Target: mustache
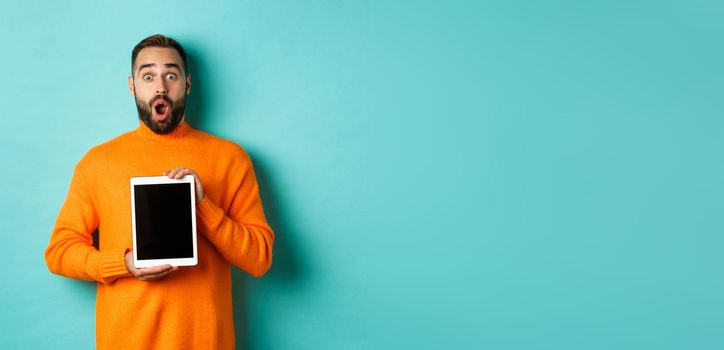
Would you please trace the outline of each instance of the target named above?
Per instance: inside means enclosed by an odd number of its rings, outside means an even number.
[[[156,101],[160,100],[164,100],[169,106],[173,106],[174,104],[173,102],[168,96],[164,95],[157,95],[151,99],[148,104],[150,108]]]

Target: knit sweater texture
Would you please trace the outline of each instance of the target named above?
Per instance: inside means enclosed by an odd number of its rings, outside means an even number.
[[[234,143],[193,128],[185,120],[170,133],[157,135],[142,123],[135,129],[89,150],[75,166],[67,196],[58,216],[45,255],[47,265],[51,272],[70,278],[97,281],[96,316],[96,343],[98,349],[233,349],[235,342],[231,286],[231,264],[256,277],[262,276],[271,266],[274,234],[265,217],[251,160],[243,148]],[[198,265],[181,268],[158,280],[142,281],[130,275],[125,266],[124,254],[132,249],[130,178],[137,176],[160,176],[164,172],[179,167],[191,168],[197,172],[203,185],[204,197],[196,206],[197,224]],[[99,248],[94,248],[92,235],[97,229]]]

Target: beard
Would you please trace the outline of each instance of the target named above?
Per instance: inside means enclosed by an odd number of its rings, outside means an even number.
[[[175,102],[165,95],[158,95],[154,97],[147,103],[142,102],[136,96],[135,100],[138,112],[139,118],[150,130],[157,134],[167,134],[174,130],[180,123],[183,118],[185,110],[185,96]],[[171,111],[169,116],[164,121],[157,121],[152,118],[152,104],[162,98],[168,104]]]

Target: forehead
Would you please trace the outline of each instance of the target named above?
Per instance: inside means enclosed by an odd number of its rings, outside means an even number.
[[[141,50],[137,55],[135,64],[137,68],[147,64],[156,64],[158,67],[162,67],[167,64],[176,64],[180,67],[183,67],[182,59],[176,50],[172,48],[160,47],[148,47]]]

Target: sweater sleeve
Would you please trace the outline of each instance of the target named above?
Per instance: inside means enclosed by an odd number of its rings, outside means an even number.
[[[230,166],[228,176],[230,188],[225,189],[233,194],[229,208],[226,212],[206,195],[197,207],[197,220],[201,231],[226,259],[239,268],[255,277],[261,277],[271,266],[274,234],[266,220],[258,190],[258,185],[250,158],[241,148],[241,159]]]
[[[98,226],[99,218],[95,208],[89,188],[77,166],[76,166],[67,196],[58,216],[52,232],[49,244],[45,251],[45,260],[50,272],[75,279],[92,280],[107,284],[112,282],[117,278],[130,275],[126,269],[124,259],[125,249],[105,249],[97,250],[92,244],[92,234]]]

